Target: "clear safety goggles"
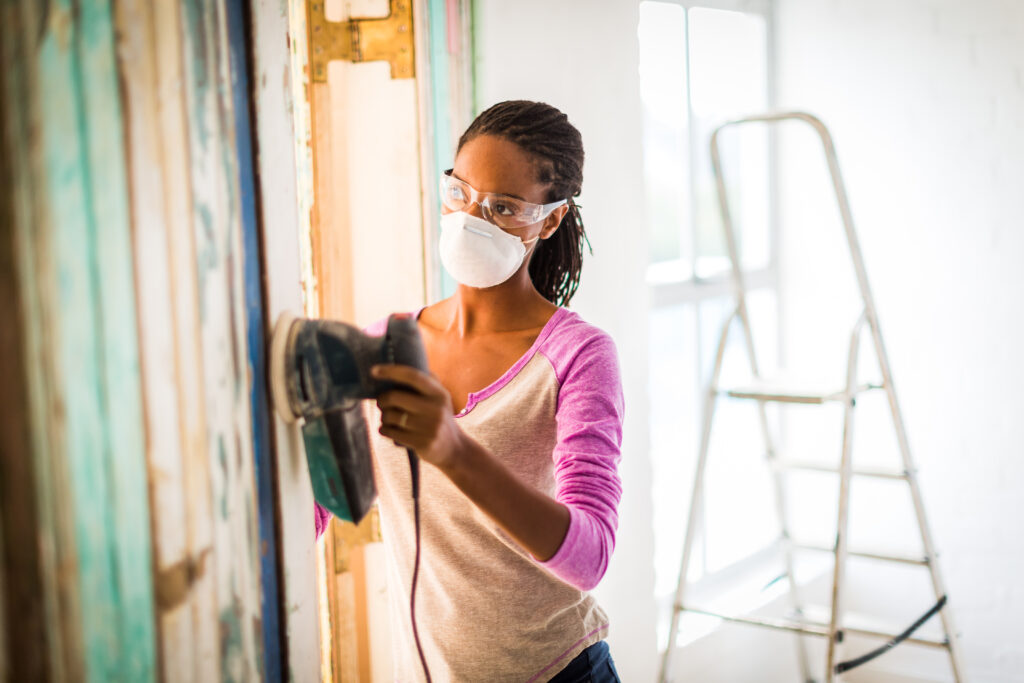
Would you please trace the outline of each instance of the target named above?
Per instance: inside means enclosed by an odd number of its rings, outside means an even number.
[[[454,212],[465,211],[474,203],[480,206],[484,219],[502,228],[511,229],[526,227],[544,219],[555,209],[567,203],[567,199],[545,204],[534,204],[508,195],[478,191],[463,181],[451,175],[454,169],[447,169],[441,177],[440,184],[441,200],[445,207]]]

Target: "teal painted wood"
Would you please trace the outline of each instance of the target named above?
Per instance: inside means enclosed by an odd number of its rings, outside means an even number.
[[[147,680],[154,676],[154,636],[147,495],[141,415],[137,347],[120,106],[109,5],[101,0],[84,0],[74,8],[67,0],[51,2],[40,47],[38,71],[46,190],[51,217],[53,258],[56,274],[53,328],[49,330],[56,357],[55,377],[65,414],[53,416],[53,429],[62,432],[57,450],[67,456],[69,500],[58,503],[73,506],[84,667],[89,680]]]
[[[119,653],[118,672],[123,680],[140,681],[155,677],[155,625],[145,440],[137,331],[134,273],[124,131],[119,88],[112,12],[110,0],[78,0],[77,53],[83,109],[92,226],[91,231],[95,246],[96,297],[106,435],[107,475],[111,495],[108,514],[115,539],[113,560],[116,567]]]
[[[436,161],[436,168],[432,170],[434,176],[431,180],[436,185],[440,180],[440,174],[454,164],[455,144],[451,121],[450,58],[448,48],[448,37],[447,0],[428,0],[428,24],[430,55],[430,90],[434,124],[433,137],[434,157]],[[442,297],[446,298],[454,294],[457,284],[447,271],[442,268],[440,272]],[[434,208],[437,215],[441,212],[440,197],[438,193]]]
[[[50,7],[51,22],[40,46],[39,90],[47,95],[48,106],[43,107],[42,130],[46,175],[51,211],[54,257],[57,279],[55,327],[51,329],[57,357],[57,379],[66,407],[62,425],[54,415],[54,428],[63,432],[70,477],[70,491],[75,520],[80,607],[87,673],[92,680],[115,676],[117,656],[116,582],[112,557],[112,538],[106,502],[111,500],[105,470],[104,418],[100,397],[99,338],[95,317],[94,254],[90,231],[87,172],[81,140],[81,112],[72,33],[74,25],[69,2],[56,2]]]
[[[225,13],[222,4],[211,0],[184,0],[182,5],[186,100],[188,116],[193,202],[193,231],[195,236],[204,384],[207,409],[207,446],[210,457],[215,557],[215,579],[220,635],[221,678],[226,681],[248,681],[264,677],[259,548],[247,353],[242,233],[238,166]]]

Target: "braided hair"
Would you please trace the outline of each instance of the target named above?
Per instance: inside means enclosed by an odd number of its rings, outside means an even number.
[[[534,101],[514,100],[497,103],[478,115],[459,140],[456,154],[469,141],[481,135],[491,135],[515,143],[534,158],[538,182],[549,185],[547,203],[567,199],[569,208],[555,232],[550,238],[538,241],[528,266],[529,275],[535,287],[544,298],[558,306],[567,306],[578,288],[582,265],[583,241],[593,251],[586,236],[579,206],[573,200],[581,193],[584,152],[580,133],[568,120],[566,115],[551,105]]]

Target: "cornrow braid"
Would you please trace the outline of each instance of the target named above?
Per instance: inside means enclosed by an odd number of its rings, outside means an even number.
[[[528,269],[533,284],[541,295],[558,306],[567,306],[578,288],[582,268],[583,244],[585,240],[592,256],[593,252],[585,232],[579,205],[572,199],[581,193],[584,156],[581,135],[562,112],[548,104],[514,99],[496,104],[479,114],[459,140],[456,154],[469,141],[481,135],[493,135],[517,144],[534,158],[539,182],[550,185],[546,203],[568,198],[569,208],[554,234],[548,239],[539,241],[532,254]]]

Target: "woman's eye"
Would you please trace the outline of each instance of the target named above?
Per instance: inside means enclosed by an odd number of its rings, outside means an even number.
[[[520,208],[518,204],[506,201],[499,201],[494,203],[493,209],[496,214],[510,217],[519,215],[521,206]]]

